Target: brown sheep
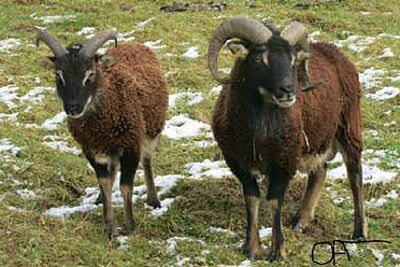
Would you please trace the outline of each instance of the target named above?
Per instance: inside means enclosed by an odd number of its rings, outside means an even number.
[[[344,158],[353,195],[355,208],[354,239],[365,239],[367,235],[367,226],[363,205],[361,161],[362,141],[361,133],[360,86],[356,69],[334,45],[324,43],[308,44],[304,26],[294,21],[281,33],[254,20],[247,18],[231,18],[222,23],[212,36],[209,47],[209,67],[215,79],[224,85],[214,110],[212,127],[215,137],[229,167],[242,183],[247,213],[247,233],[243,251],[251,258],[260,256],[261,250],[258,231],[258,211],[260,194],[256,178],[258,174],[266,175],[269,179],[267,195],[272,215],[272,248],[270,259],[285,258],[284,239],[281,227],[281,208],[288,183],[298,170],[309,173],[308,183],[303,201],[293,221],[294,229],[302,229],[314,216],[314,211],[326,176],[327,166],[326,161],[332,158],[339,148]],[[217,71],[217,55],[224,43],[233,38],[239,39],[227,44],[232,52],[241,51],[241,56],[235,62],[230,78],[221,78]]]
[[[152,176],[151,163],[151,156],[156,146],[167,116],[168,99],[167,84],[154,53],[147,47],[137,44],[127,44],[108,49],[106,55],[101,58],[94,54],[107,40],[117,39],[114,31],[104,31],[93,37],[84,44],[71,45],[65,49],[46,31],[38,31],[38,42],[42,41],[50,47],[56,56],[52,58],[56,72],[56,83],[58,95],[61,99],[68,117],[68,127],[73,137],[82,147],[84,153],[97,175],[103,200],[103,212],[105,224],[105,231],[109,237],[115,236],[115,218],[111,205],[111,191],[117,172],[121,169],[120,191],[123,197],[127,232],[133,231],[135,226],[132,209],[132,196],[134,176],[140,160],[144,168],[148,195],[147,203],[154,207],[161,207]]]

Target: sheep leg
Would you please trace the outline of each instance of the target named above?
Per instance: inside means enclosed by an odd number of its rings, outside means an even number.
[[[269,255],[269,260],[272,261],[277,260],[281,260],[285,258],[285,251],[284,236],[282,230],[281,213],[284,197],[285,192],[289,182],[289,178],[285,175],[280,175],[280,172],[276,173],[272,172],[268,177],[270,177],[270,181],[268,187],[267,198],[271,212],[272,228],[272,242],[271,251]]]
[[[302,203],[299,210],[294,218],[292,222],[292,227],[297,231],[301,231],[307,224],[309,222],[314,219],[314,215],[315,209],[322,191],[323,184],[326,178],[326,173],[327,167],[326,163],[324,163],[316,169],[309,173],[308,181],[306,190],[303,199]]]
[[[242,185],[243,194],[246,206],[247,221],[246,234],[246,238],[245,243],[242,248],[244,254],[248,257],[252,259],[259,258],[262,256],[263,252],[260,242],[258,230],[259,201],[260,194],[258,185],[255,177],[250,174],[250,173],[243,171],[235,161],[226,159],[226,161],[231,170],[240,181]]]
[[[153,207],[154,208],[160,208],[161,206],[157,193],[152,174],[151,160],[151,156],[150,155],[146,155],[143,160],[143,164],[145,175],[145,180],[147,191],[147,204]]]
[[[116,163],[112,163],[110,169],[108,164],[97,163],[91,154],[91,153],[83,149],[86,157],[91,165],[94,169],[96,173],[100,189],[100,193],[102,196],[103,208],[104,230],[106,234],[107,234],[109,238],[113,238],[115,235],[116,226],[115,228],[115,217],[112,209],[111,200],[111,195],[113,183],[114,175],[115,177],[117,170]]]
[[[347,171],[349,181],[353,196],[354,208],[354,226],[353,239],[360,240],[365,240],[367,237],[367,224],[364,209],[363,188],[362,173],[361,156],[361,152],[356,152],[358,151],[347,146],[340,147],[343,156]]]
[[[135,155],[132,151],[126,150],[122,154],[120,161],[121,169],[120,189],[124,204],[125,221],[126,233],[132,233],[135,228],[135,223],[133,215],[133,204],[132,200],[133,188],[134,177],[136,172],[139,161],[139,157]]]

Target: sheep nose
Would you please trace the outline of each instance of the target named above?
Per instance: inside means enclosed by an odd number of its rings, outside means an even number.
[[[79,114],[81,109],[80,107],[81,106],[76,103],[72,103],[70,104],[66,104],[65,107],[65,112],[70,115],[74,115]]]
[[[279,88],[280,92],[281,90],[282,92],[288,94],[286,93],[293,94],[294,90],[294,86],[290,84],[288,85],[281,85]]]

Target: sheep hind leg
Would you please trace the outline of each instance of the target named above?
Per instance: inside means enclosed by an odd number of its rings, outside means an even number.
[[[260,244],[259,232],[258,231],[259,200],[260,194],[259,189],[256,178],[249,173],[242,170],[238,164],[234,160],[226,159],[226,161],[231,170],[240,181],[242,185],[242,187],[246,208],[246,216],[247,220],[246,231],[246,239],[244,244],[242,248],[243,253],[248,257],[252,259],[260,258],[263,256],[264,252]]]
[[[365,240],[367,237],[367,223],[364,211],[363,187],[362,174],[361,155],[361,151],[354,149],[349,145],[345,146],[341,146],[340,149],[346,166],[348,178],[353,196],[354,208],[354,226],[353,239],[358,240]]]
[[[302,203],[296,215],[293,219],[291,224],[294,230],[299,232],[303,231],[307,224],[314,219],[314,215],[315,209],[322,191],[323,185],[326,178],[327,165],[324,163],[313,171],[309,173],[307,187],[303,199]]]
[[[133,188],[134,177],[136,172],[139,161],[139,157],[135,155],[132,151],[126,150],[122,154],[120,162],[121,166],[121,170],[120,189],[124,204],[125,222],[125,229],[126,233],[130,233],[134,232],[135,228],[135,223],[133,215],[133,204],[132,200]]]
[[[146,201],[148,205],[153,207],[154,208],[160,208],[161,206],[158,196],[156,188],[154,183],[152,171],[152,166],[151,162],[152,158],[152,154],[154,151],[158,143],[159,136],[155,137],[157,138],[151,139],[153,140],[148,139],[145,141],[144,150],[142,158],[142,164],[144,169],[145,175],[145,180],[147,191],[147,201]]]

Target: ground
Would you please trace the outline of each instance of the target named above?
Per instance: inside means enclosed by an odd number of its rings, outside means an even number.
[[[304,22],[313,39],[336,43],[358,68],[363,88],[362,106],[365,147],[364,162],[365,197],[370,239],[388,240],[390,244],[377,243],[349,246],[351,261],[342,255],[336,255],[336,266],[394,266],[400,263],[400,186],[399,98],[400,76],[400,2],[393,0],[369,1],[334,0],[328,1],[226,1],[227,7],[223,12],[214,11],[163,13],[158,9],[168,1],[106,1],[2,0],[0,6],[0,165],[0,266],[206,266],[220,265],[265,266],[266,260],[248,262],[239,250],[245,231],[245,212],[240,185],[225,166],[219,150],[212,140],[209,124],[219,88],[207,69],[207,47],[211,33],[224,18],[242,15],[272,22],[281,28],[293,20]],[[119,40],[146,43],[157,53],[169,82],[170,102],[169,120],[152,165],[162,191],[163,210],[150,210],[144,203],[145,192],[141,172],[136,176],[135,216],[139,226],[135,235],[126,237],[121,234],[115,241],[109,241],[103,233],[101,209],[92,203],[97,192],[97,182],[78,146],[68,133],[62,108],[55,95],[53,72],[40,66],[39,57],[51,55],[46,45],[34,47],[34,33],[28,30],[34,25],[47,28],[65,44],[82,40],[101,29],[115,28],[119,34]],[[292,182],[285,201],[283,216],[288,256],[286,262],[274,262],[271,266],[312,266],[311,251],[315,242],[338,239],[349,240],[353,225],[353,205],[348,183],[344,176],[341,160],[337,158],[330,166],[331,170],[316,213],[316,221],[302,234],[289,229],[288,223],[298,207],[306,179],[298,177]],[[270,244],[268,207],[263,196],[260,218],[263,236],[262,242],[268,252]],[[123,221],[123,214],[116,188],[113,198],[119,226]],[[232,57],[223,50],[219,67],[225,71],[231,66]],[[330,253],[321,246],[316,249],[316,260],[322,262],[330,259]]]

